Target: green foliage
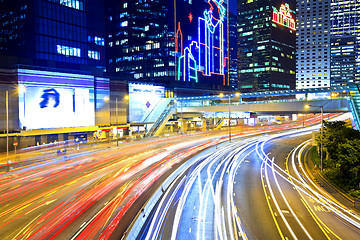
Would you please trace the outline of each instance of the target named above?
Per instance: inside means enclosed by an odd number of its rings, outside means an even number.
[[[336,121],[334,122],[324,122],[323,143],[323,147],[327,154],[327,158],[323,161],[323,165],[326,170],[324,172],[325,176],[331,181],[352,195],[358,197],[359,192],[360,172],[360,132],[351,128],[346,127],[346,123],[341,121]],[[319,146],[321,142],[321,135],[317,139]]]
[[[311,160],[312,160],[314,165],[317,165],[318,169],[320,166],[320,157],[317,151],[317,147],[313,146],[315,147],[312,147],[310,150],[310,154]]]

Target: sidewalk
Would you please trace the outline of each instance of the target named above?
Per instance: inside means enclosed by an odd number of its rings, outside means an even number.
[[[359,212],[359,210],[355,208],[355,203],[353,199],[349,196],[342,192],[324,178],[320,173],[320,172],[319,168],[315,169],[315,167],[313,163],[309,154],[307,154],[305,159],[304,160],[304,165],[308,175],[318,186],[328,193],[339,202],[348,208],[356,211]]]

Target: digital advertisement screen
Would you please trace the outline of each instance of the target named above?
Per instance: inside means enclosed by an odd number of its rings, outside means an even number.
[[[148,116],[151,112],[164,97],[165,95],[165,88],[160,86],[149,85],[145,85],[129,83],[129,118],[130,122],[140,122],[145,120],[146,116]]]
[[[20,108],[20,116],[21,128],[29,130],[36,129],[73,127],[86,126],[92,126],[95,124],[94,111],[94,103],[90,101],[90,94],[89,89],[83,88],[76,88],[54,87],[27,86],[19,104]]]

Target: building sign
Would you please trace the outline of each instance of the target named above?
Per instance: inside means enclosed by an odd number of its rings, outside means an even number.
[[[129,118],[130,122],[144,122],[146,117],[147,117],[165,96],[165,88],[161,86],[157,86],[149,84],[143,84],[129,83]]]
[[[289,4],[285,3],[286,4],[281,4],[279,11],[276,7],[273,7],[273,17],[272,21],[276,23],[291,29],[292,30],[296,31],[296,24],[294,19],[291,14],[291,10],[290,9]]]

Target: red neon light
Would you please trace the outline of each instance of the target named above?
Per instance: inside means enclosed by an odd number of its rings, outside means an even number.
[[[193,18],[193,16],[191,12],[188,17],[190,22],[192,22]]]
[[[290,8],[288,4],[286,2],[285,4],[281,4],[279,11],[274,7],[273,8],[273,17],[272,21],[276,23],[291,29],[294,30],[296,30],[296,25],[295,21],[292,17],[291,13],[290,12]]]

